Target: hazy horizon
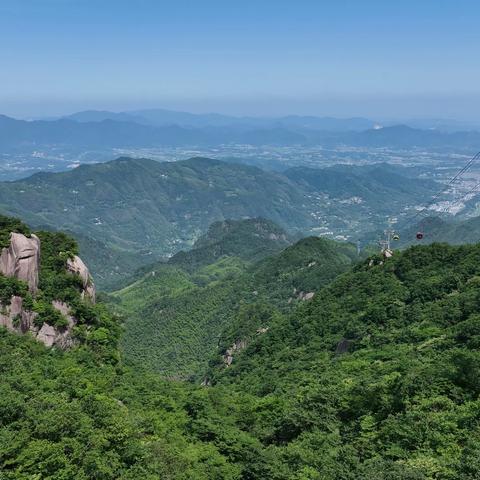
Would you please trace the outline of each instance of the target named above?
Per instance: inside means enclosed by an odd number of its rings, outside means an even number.
[[[311,101],[303,105],[286,99],[278,99],[272,108],[267,99],[249,100],[234,102],[216,101],[212,100],[196,101],[181,100],[175,101],[130,102],[126,101],[110,102],[95,102],[91,101],[79,102],[46,102],[22,104],[10,104],[10,102],[0,102],[0,113],[14,118],[28,120],[57,118],[84,111],[96,111],[127,112],[139,110],[160,109],[197,114],[218,114],[236,117],[271,118],[287,116],[302,116],[329,117],[343,119],[359,117],[381,122],[399,122],[411,120],[446,120],[469,123],[480,123],[480,116],[474,112],[470,115],[462,114],[460,106],[475,103],[480,106],[480,97],[466,97],[462,99],[441,99],[424,97],[382,98],[381,103],[389,106],[387,114],[378,109],[371,100],[365,99],[354,101],[350,100]],[[415,111],[411,106],[426,105],[432,108]],[[443,109],[439,106],[447,104],[448,108]],[[351,107],[358,104],[357,109]]]

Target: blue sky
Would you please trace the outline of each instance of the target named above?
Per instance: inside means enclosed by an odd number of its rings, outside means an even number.
[[[201,112],[214,111],[235,114],[271,115],[291,113],[346,116],[361,115],[382,118],[437,116],[464,119],[478,119],[477,111],[480,106],[480,2],[472,0],[320,0],[314,1],[226,0],[168,1],[156,0],[0,0],[0,112],[18,116],[52,115],[90,108],[115,110],[162,107]]]

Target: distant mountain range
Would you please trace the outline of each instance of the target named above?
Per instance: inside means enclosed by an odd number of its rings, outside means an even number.
[[[116,113],[107,111],[90,110],[75,113],[64,118],[81,122],[100,122],[106,120],[125,121],[154,126],[163,126],[176,125],[184,127],[200,128],[205,127],[229,127],[258,128],[295,128],[331,131],[363,131],[374,127],[376,122],[368,119],[359,117],[353,118],[341,118],[291,115],[277,118],[259,117],[238,117],[213,113],[207,114],[197,114],[161,109],[150,109]]]
[[[355,119],[346,120],[330,119],[317,119],[313,117],[285,117],[282,121],[242,123],[215,122],[208,124],[206,119],[194,122],[188,126],[188,119],[180,119],[175,123],[175,116],[166,115],[164,121],[152,122],[139,122],[137,117],[124,114],[107,115],[103,112],[85,112],[66,119],[47,121],[23,121],[0,115],[0,142],[4,152],[44,147],[61,146],[89,149],[96,148],[111,148],[179,146],[212,146],[226,144],[270,145],[293,146],[297,145],[312,146],[319,145],[333,147],[345,145],[358,147],[435,148],[476,149],[480,143],[480,131],[467,131],[450,133],[434,130],[417,129],[402,125],[380,128],[372,128],[372,122]]]
[[[40,173],[20,181],[0,183],[0,208],[3,212],[24,218],[31,226],[53,229],[62,229],[77,234],[82,253],[102,287],[120,279],[135,268],[189,247],[214,221],[260,217],[274,221],[291,233],[343,231],[350,235],[375,228],[389,214],[396,214],[405,207],[431,195],[439,187],[433,182],[405,177],[407,169],[383,164],[365,167],[336,167],[320,170],[294,168],[283,173],[268,172],[255,167],[202,158],[162,163],[146,159],[120,158],[111,162],[81,166],[71,171],[60,173]]]
[[[157,126],[177,125],[187,127],[235,126],[254,127],[277,127],[310,129],[328,131],[364,131],[380,125],[391,126],[402,123],[414,128],[447,132],[480,130],[480,123],[447,119],[429,118],[409,118],[402,121],[378,121],[362,117],[338,118],[329,116],[297,115],[290,115],[278,117],[258,117],[246,116],[240,117],[215,113],[199,114],[163,109],[144,109],[131,111],[115,112],[100,110],[88,110],[74,113],[63,118],[84,122],[97,122],[105,120],[128,121],[146,125]]]

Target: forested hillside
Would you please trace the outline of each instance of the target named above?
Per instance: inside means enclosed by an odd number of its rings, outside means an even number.
[[[194,158],[183,161],[162,163],[146,159],[121,158],[102,164],[84,165],[65,173],[40,173],[20,181],[0,183],[0,206],[4,212],[23,218],[29,225],[38,228],[71,232],[79,242],[81,255],[90,266],[100,288],[111,290],[138,268],[191,247],[214,221],[262,217],[270,219],[292,235],[328,234],[332,237],[355,240],[377,228],[384,228],[387,215],[397,215],[438,189],[434,182],[406,176],[407,168],[384,165],[355,167],[347,166],[323,169],[295,168],[283,174],[264,171],[256,167],[203,158]]]
[[[480,433],[479,421],[480,325],[478,314],[480,306],[480,245],[455,247],[435,244],[430,246],[413,247],[383,263],[380,258],[367,261],[343,275],[289,315],[277,317],[266,333],[250,338],[248,346],[236,355],[230,367],[225,368],[220,358],[211,372],[213,383],[262,398],[269,415],[259,413],[254,422],[257,435],[288,462],[291,476],[301,471],[304,478],[475,479],[480,471],[479,457]]]
[[[179,252],[169,260],[169,264],[179,266],[189,271],[193,271],[198,268],[210,264],[223,257],[237,257],[246,261],[256,261],[276,252],[289,245],[291,241],[286,231],[271,221],[259,218],[242,220],[229,220],[213,223],[205,234],[198,239],[191,250]]]
[[[21,221],[0,216],[1,265],[3,269],[12,231],[26,240],[40,238],[41,244],[39,275],[38,288],[11,276],[0,275],[0,478],[7,480],[49,479],[82,480],[97,478],[106,480],[132,479],[237,479],[242,477],[244,468],[253,471],[256,467],[246,459],[262,455],[260,442],[241,429],[239,414],[231,415],[230,407],[239,410],[243,402],[221,389],[209,391],[164,380],[123,367],[117,346],[120,333],[120,322],[101,304],[93,304],[91,300],[79,295],[82,288],[79,276],[66,272],[67,263],[77,250],[75,240],[61,233],[36,232],[36,237]],[[74,315],[75,325],[71,331],[72,341],[64,348],[54,347],[46,348],[38,336],[34,339],[32,330],[24,330],[14,323],[3,327],[13,299],[23,299],[23,309],[30,311],[35,323],[47,324],[62,331],[69,328]],[[223,431],[222,447],[203,437],[201,431],[209,423]],[[51,306],[56,302],[68,302],[68,313]],[[228,452],[234,437],[236,453]]]
[[[422,219],[412,225],[408,225],[402,232],[402,236],[400,244],[403,246],[409,245],[416,242],[415,237],[417,232],[421,232],[423,235],[422,243],[444,242],[454,245],[470,243],[476,243],[480,241],[480,217],[474,217],[466,219],[447,219],[436,216],[429,216]]]
[[[126,360],[134,364],[146,366],[165,375],[184,378],[199,378],[206,368],[208,360],[217,352],[222,332],[245,317],[248,305],[248,315],[255,316],[257,308],[268,318],[278,310],[283,311],[312,296],[316,290],[339,274],[345,271],[358,259],[355,246],[317,238],[307,238],[279,252],[288,244],[286,234],[272,222],[260,219],[213,224],[206,235],[199,239],[192,250],[178,253],[166,263],[160,263],[142,271],[143,276],[111,296],[114,306],[125,317],[125,333],[123,345]]]
[[[101,285],[107,285],[130,273],[132,257],[136,258],[136,267],[150,263],[159,257],[169,255],[192,244],[193,240],[205,232],[205,227],[218,220],[263,216],[293,230],[307,228],[312,222],[304,197],[304,192],[283,176],[253,167],[231,164],[209,159],[197,158],[182,162],[160,163],[153,160],[122,158],[108,163],[81,166],[70,172],[54,174],[37,174],[23,181],[0,183],[0,204],[4,211],[21,217],[31,225],[78,232],[81,250]]]
[[[285,175],[291,180],[305,186],[311,190],[325,193],[335,198],[346,199],[357,197],[372,207],[376,205],[377,210],[384,210],[390,213],[396,204],[407,203],[414,201],[421,201],[427,196],[437,192],[438,186],[436,182],[428,179],[412,178],[408,169],[384,163],[364,166],[344,165],[336,165],[332,167],[321,169],[296,167],[286,170]]]
[[[298,480],[397,480],[425,480],[476,479],[480,470],[480,399],[480,319],[480,245],[455,247],[437,244],[409,248],[387,260],[373,256],[345,272],[350,252],[349,247],[320,239],[306,239],[248,267],[230,255],[216,260],[244,268],[242,275],[252,278],[242,295],[263,282],[263,278],[277,277],[281,285],[296,284],[305,276],[309,288],[316,289],[312,299],[282,306],[277,296],[258,294],[262,301],[249,301],[247,297],[220,334],[218,352],[211,360],[203,386],[163,379],[138,367],[126,367],[116,348],[118,325],[100,304],[101,316],[88,318],[111,326],[107,331],[66,350],[47,348],[28,336],[0,331],[0,478],[10,480],[99,478],[109,480],[157,479]],[[174,273],[176,282],[163,282],[164,288],[193,291],[200,302],[214,289],[214,282],[201,291],[191,275],[176,266],[167,265],[164,274]],[[310,269],[326,258],[338,258],[338,264],[323,262],[323,269],[332,268],[331,274],[346,272],[321,289],[325,277],[310,275]],[[55,297],[61,294],[65,279],[49,269],[48,291]],[[206,307],[192,302],[191,319],[200,320]],[[10,220],[4,227],[30,233],[23,225]],[[57,247],[66,244],[66,237],[58,237]],[[158,285],[151,284],[152,292],[158,297]],[[139,280],[146,290],[150,283]]]

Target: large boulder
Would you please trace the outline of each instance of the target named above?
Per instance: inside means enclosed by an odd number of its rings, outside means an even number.
[[[38,313],[25,307],[23,298],[19,296],[12,296],[7,304],[0,303],[0,325],[16,333],[24,333],[28,332],[39,341],[50,347],[54,346],[64,349],[68,348],[75,344],[73,330],[77,322],[73,316],[69,305],[59,300],[53,300],[52,305],[66,320],[65,326],[59,327],[44,323],[38,325]],[[38,289],[40,261],[40,239],[33,234],[29,237],[19,233],[11,233],[9,247],[3,248],[0,255],[0,273],[9,277],[13,277],[26,282],[31,292],[34,296]],[[95,287],[88,269],[84,263],[77,255],[67,261],[67,271],[79,275],[82,282],[81,296],[95,303]]]
[[[38,284],[40,257],[40,239],[33,233],[29,238],[22,234],[13,232],[10,237],[10,246],[2,249],[0,256],[0,271],[3,275],[16,278],[23,281],[27,282],[29,288],[32,293],[36,292],[38,288]]]
[[[92,278],[87,267],[80,257],[76,255],[71,259],[67,259],[67,268],[71,273],[78,274],[82,280],[83,286],[82,296],[89,298],[93,302],[95,302],[96,291],[94,283]]]

